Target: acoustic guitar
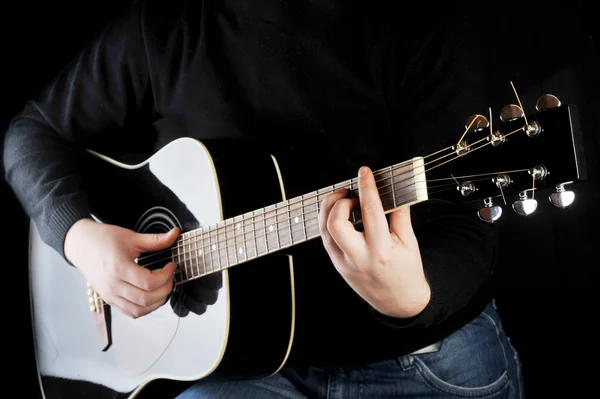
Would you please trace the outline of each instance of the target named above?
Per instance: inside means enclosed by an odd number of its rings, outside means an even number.
[[[356,177],[288,199],[285,180],[275,156],[248,151],[235,143],[205,142],[183,137],[170,143],[139,164],[125,164],[93,151],[86,151],[86,187],[93,216],[100,222],[122,226],[141,233],[165,232],[176,226],[183,232],[170,249],[140,256],[137,261],[142,267],[157,268],[172,260],[178,264],[172,298],[155,312],[133,320],[107,305],[76,269],[67,263],[40,239],[35,224],[31,221],[30,252],[31,306],[37,364],[43,392],[58,380],[66,384],[98,386],[127,398],[138,397],[149,383],[157,380],[192,382],[214,374],[258,376],[276,374],[284,365],[293,345],[295,326],[294,261],[285,250],[320,236],[317,219],[322,199],[339,187],[349,188],[350,196],[359,196]],[[562,105],[557,97],[546,94],[538,99],[535,112],[526,113],[520,103],[504,106],[495,124],[490,117],[479,114],[468,117],[464,131],[433,154],[420,156],[374,171],[384,210],[389,213],[398,207],[438,198],[472,206],[483,224],[499,221],[505,208],[524,216],[532,214],[543,197],[560,209],[575,201],[570,185],[586,178],[581,126],[576,105]],[[192,313],[179,318],[173,308],[187,283],[200,278],[212,278],[220,286],[216,302],[199,315]],[[269,311],[256,312],[255,303],[268,304]],[[351,213],[351,221],[360,225],[360,210]],[[262,195],[247,195],[240,201],[240,193],[258,193]]]

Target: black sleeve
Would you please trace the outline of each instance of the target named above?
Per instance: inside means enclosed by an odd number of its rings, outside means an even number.
[[[150,94],[149,74],[141,25],[141,2],[126,6],[71,62],[57,77],[26,103],[22,111],[12,119],[6,132],[3,158],[6,178],[26,212],[35,222],[43,240],[64,257],[64,239],[69,228],[79,219],[90,216],[87,199],[80,186],[80,167],[76,160],[78,154],[103,132],[122,128],[140,109]]]

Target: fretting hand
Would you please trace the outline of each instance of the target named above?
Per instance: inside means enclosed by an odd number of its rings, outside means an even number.
[[[359,172],[358,182],[359,198],[347,198],[347,189],[341,189],[327,196],[323,201],[319,216],[320,231],[324,246],[338,272],[355,291],[376,310],[387,316],[405,318],[417,315],[428,305],[431,293],[424,272],[418,243],[412,227],[409,205],[401,207],[389,215],[389,225],[384,211],[373,174],[369,168],[363,166]],[[351,211],[360,205],[364,232],[357,231],[349,219]]]

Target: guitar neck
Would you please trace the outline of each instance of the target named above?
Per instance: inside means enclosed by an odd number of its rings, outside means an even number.
[[[341,188],[346,188],[349,192],[348,196],[358,198],[358,178],[345,181],[240,215],[216,223],[183,233],[171,250],[171,259],[180,266],[176,278],[176,283],[181,283],[211,274],[245,262],[307,241],[320,236],[318,217],[323,199],[328,195]],[[402,206],[426,200],[428,197],[423,158],[420,157],[381,169],[373,172],[379,192],[384,211],[388,213]],[[360,209],[356,209],[351,212],[349,220],[354,224],[361,223]]]

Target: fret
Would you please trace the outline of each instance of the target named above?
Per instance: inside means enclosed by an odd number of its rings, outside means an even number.
[[[199,230],[194,231],[193,245],[192,252],[193,250],[193,255],[195,259],[197,270],[197,276],[201,276],[205,274],[206,270],[205,269],[205,263],[202,249],[201,240],[201,235]]]
[[[276,216],[277,231],[279,239],[280,248],[284,248],[289,247],[292,243],[289,210],[287,201],[283,201],[285,202],[278,203],[275,210]]]
[[[218,234],[219,230],[218,225],[216,227],[212,227],[209,234],[210,240],[210,248],[211,258],[214,266],[216,266],[214,270],[222,270],[222,263],[218,246]]]
[[[376,181],[376,185],[378,189],[380,198],[384,209],[386,211],[394,208],[393,203],[394,205],[394,192],[392,191],[391,184],[393,181],[391,177],[391,173],[390,168],[385,168],[378,172],[375,177]]]
[[[183,235],[180,235],[179,240],[177,240],[175,244],[176,248],[176,262],[178,266],[182,272],[182,275],[185,280],[189,279],[187,271],[186,266],[182,261],[182,255]]]
[[[312,192],[302,196],[302,212],[304,216],[304,222],[306,233],[307,239],[319,236],[320,232],[318,223],[319,205],[319,200],[317,192]]]
[[[331,193],[335,191],[340,188],[345,188],[350,190],[352,186],[352,180],[345,180],[347,181],[340,182],[335,184],[329,188]]]
[[[219,268],[222,269],[226,268],[230,263],[228,254],[227,252],[225,222],[220,220],[217,224],[216,239],[216,244],[215,242],[217,252],[217,256],[219,261]]]
[[[394,168],[391,168],[390,172],[391,176],[391,183],[390,181],[391,189],[391,195],[393,202],[393,207],[394,209],[397,208],[396,196],[395,191],[394,172]]]
[[[207,271],[211,273],[215,271],[216,269],[213,263],[213,255],[211,251],[210,234],[210,226],[206,226],[202,228],[202,235],[203,237],[202,242],[203,254],[205,262],[205,267]]]
[[[192,265],[189,258],[190,258],[190,252],[187,247],[188,244],[189,246],[189,239],[186,237],[189,237],[189,233],[185,232],[182,236],[183,238],[183,242],[181,246],[181,248],[183,255],[183,263],[185,267],[186,272],[187,270],[188,278],[193,278],[194,276],[194,270],[192,269]]]
[[[177,241],[176,240],[175,244],[171,248],[171,261],[177,264],[178,265],[176,269],[175,276],[175,282],[178,283],[184,281],[184,277],[181,269],[179,266],[177,261],[176,261]]]
[[[400,206],[412,202],[417,198],[417,194],[415,190],[414,173],[414,167],[412,163],[400,164],[393,167],[394,172],[392,180],[394,183],[394,200],[397,206]]]
[[[257,254],[262,255],[268,253],[269,249],[267,237],[267,229],[264,212],[264,208],[254,213],[254,229],[257,236]]]
[[[245,238],[245,221],[242,216],[238,216],[234,218],[235,229],[234,242],[234,247],[237,252],[237,263],[241,263],[247,260],[247,248]]]
[[[277,230],[275,205],[270,205],[264,209],[266,237],[268,252],[274,252],[280,248],[278,230]]]
[[[349,191],[350,189],[349,197],[354,198],[354,197],[358,198],[359,196],[359,191],[358,187],[359,187],[358,183],[358,179],[352,179],[352,180],[349,185]]]
[[[243,219],[243,235],[244,243],[246,254],[246,259],[252,259],[258,257],[258,247],[256,237],[254,217],[253,211],[248,213],[244,214]]]
[[[291,227],[292,243],[295,244],[306,240],[306,234],[304,218],[303,211],[303,201],[302,197],[298,197],[289,201],[289,214]]]
[[[186,232],[186,238],[184,244],[184,261],[188,266],[189,271],[192,278],[196,276],[196,274],[194,268],[193,257],[191,251],[191,234],[190,232]]]
[[[193,249],[193,245],[194,241],[193,236],[194,236],[193,231],[188,232],[187,249],[187,256],[189,260],[190,264],[190,269],[193,277],[197,277],[199,275],[198,270],[197,257],[196,257]]]
[[[227,261],[228,265],[237,264],[237,254],[235,244],[235,226],[232,219],[229,219],[224,222],[225,226],[224,228],[225,234],[225,248],[227,256]]]

